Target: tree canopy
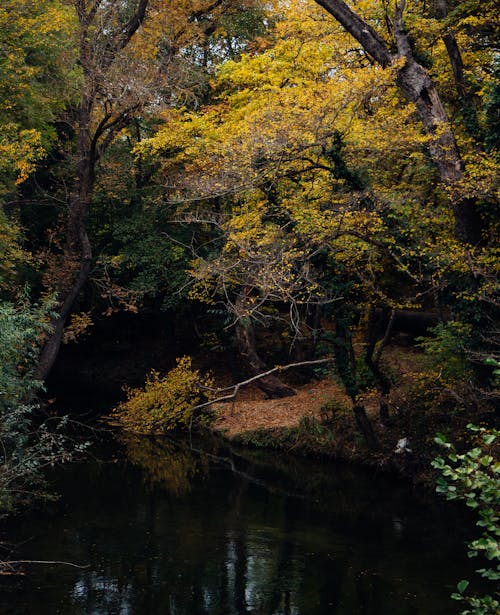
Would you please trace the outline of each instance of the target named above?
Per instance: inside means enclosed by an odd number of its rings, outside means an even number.
[[[378,451],[384,428],[409,429],[424,442],[449,409],[461,425],[476,414],[489,416],[497,399],[490,361],[499,357],[498,300],[498,133],[499,95],[498,30],[494,2],[339,0],[185,0],[171,4],[155,0],[42,0],[4,1],[0,12],[0,292],[8,314],[18,318],[34,348],[29,369],[11,357],[8,371],[38,383],[47,380],[64,342],[76,344],[93,324],[121,312],[159,316],[173,323],[187,322],[199,340],[199,349],[222,348],[232,352],[246,378],[273,371],[272,365],[333,358],[335,375],[349,397],[355,421],[369,447]],[[146,414],[145,426],[179,424],[159,416],[161,408],[190,405],[172,393],[173,402],[162,406],[158,389],[178,380],[175,370],[168,376],[150,375],[142,392],[129,391],[129,401]],[[420,368],[411,374],[385,361],[385,353],[405,317],[412,324],[404,334]],[[291,396],[296,389],[274,372],[258,382],[269,397]],[[148,420],[144,400],[156,400]],[[190,401],[206,398],[189,388]],[[429,415],[415,416],[417,407],[429,410]],[[33,310],[49,301],[51,310]]]

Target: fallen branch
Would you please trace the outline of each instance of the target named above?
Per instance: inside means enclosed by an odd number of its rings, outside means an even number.
[[[218,392],[222,392],[232,390],[232,393],[195,406],[192,409],[193,412],[216,403],[234,400],[241,388],[273,373],[277,371],[284,371],[296,367],[315,365],[322,364],[333,361],[333,358],[326,358],[317,360],[297,362],[283,366],[277,366],[267,371],[252,377],[246,380],[222,389],[217,389]]]
[[[5,566],[6,568],[11,567],[18,564],[35,564],[58,565],[64,565],[73,567],[83,569],[89,568],[89,565],[80,565],[69,562],[64,561],[50,560],[10,560],[8,561],[0,562],[0,569]]]

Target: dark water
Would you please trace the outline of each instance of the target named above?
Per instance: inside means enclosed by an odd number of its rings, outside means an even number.
[[[30,566],[26,576],[0,578],[0,613],[7,615],[190,615],[206,614],[361,615],[447,615],[459,610],[449,596],[457,580],[471,575],[463,544],[470,528],[452,508],[388,478],[333,463],[315,463],[286,456],[232,449],[215,442],[200,444],[209,454],[189,451],[181,442],[129,440],[119,449],[108,441],[100,454],[106,463],[91,461],[65,470],[58,480],[62,499],[50,514],[40,515],[9,528],[10,541],[24,542],[17,554],[32,559],[64,560],[89,566],[83,570],[64,566]]]

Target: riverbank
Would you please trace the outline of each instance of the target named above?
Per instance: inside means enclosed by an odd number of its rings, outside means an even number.
[[[429,463],[443,451],[433,442],[437,432],[443,432],[452,441],[468,445],[466,423],[488,421],[492,411],[473,408],[464,395],[464,403],[460,405],[452,396],[456,390],[447,391],[428,379],[424,352],[407,342],[391,343],[384,348],[381,367],[391,380],[392,387],[389,397],[389,420],[381,422],[379,412],[380,397],[377,388],[360,361],[358,375],[363,393],[360,398],[379,442],[378,449],[369,449],[356,424],[351,402],[339,380],[334,376],[314,379],[302,384],[309,374],[295,370],[279,375],[297,391],[295,396],[269,400],[255,383],[239,390],[236,400],[211,406],[216,417],[209,428],[226,439],[249,446],[287,451],[304,456],[329,458],[398,474],[413,482],[432,485],[434,477]],[[102,415],[101,407],[108,409],[124,398],[123,385],[140,386],[151,365],[161,373],[167,373],[175,361],[174,352],[159,354],[161,345],[154,346],[155,353],[148,351],[150,336],[139,342],[132,334],[136,329],[122,327],[122,337],[110,341],[105,352],[98,355],[92,339],[84,343],[86,362],[78,362],[70,352],[66,363],[58,369],[60,387],[50,391],[50,395],[57,398],[60,408],[83,406],[85,413],[98,418]],[[203,374],[211,374],[217,387],[225,388],[244,379],[237,359],[231,351],[211,353],[200,349],[193,353],[193,366]],[[77,381],[71,383],[69,398],[65,375],[70,366]],[[362,346],[355,343],[355,351],[361,356]],[[78,391],[77,404],[73,403],[74,391]],[[101,374],[101,380],[94,378],[97,373]],[[397,446],[402,440],[406,447]],[[100,385],[105,379],[106,387]]]
[[[338,460],[400,474],[417,483],[432,483],[432,475],[429,463],[430,453],[423,458],[415,456],[400,423],[396,420],[390,427],[381,425],[377,416],[377,407],[374,402],[367,406],[367,413],[371,421],[380,444],[379,449],[373,450],[368,448],[356,426],[349,399],[335,381],[328,378],[299,387],[295,396],[282,399],[265,399],[257,388],[246,392],[234,403],[218,404],[215,408],[216,418],[210,429],[230,441],[253,447],[278,450],[303,456]],[[398,449],[398,443],[406,437],[409,445],[406,449]]]
[[[423,355],[419,350],[394,345],[385,349],[385,369],[393,375],[394,382],[389,401],[390,417],[382,423],[379,413],[380,397],[376,389],[368,387],[361,399],[379,444],[377,448],[369,448],[356,424],[351,402],[340,383],[333,378],[325,378],[297,387],[295,396],[278,399],[268,399],[255,385],[242,391],[235,400],[214,406],[216,417],[210,429],[231,441],[254,447],[274,449],[311,457],[330,458],[397,474],[417,484],[434,485],[435,475],[430,462],[443,451],[433,440],[438,432],[443,432],[453,441],[466,445],[464,437],[466,423],[488,421],[490,414],[479,412],[472,416],[471,411],[445,398],[437,399],[435,405],[429,405],[419,388],[419,375],[421,371]]]

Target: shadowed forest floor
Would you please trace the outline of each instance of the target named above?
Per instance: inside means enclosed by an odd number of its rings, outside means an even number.
[[[323,422],[339,414],[350,414],[352,403],[339,382],[331,378],[319,379],[295,388],[297,395],[279,399],[267,399],[264,393],[254,384],[241,390],[234,402],[221,403],[214,406],[218,416],[213,427],[230,438],[258,430],[293,427],[298,426],[302,419],[307,418]],[[397,405],[406,387],[413,379],[421,364],[422,353],[413,349],[390,345],[385,351],[385,359],[386,369],[397,376],[391,397],[392,404]],[[371,388],[367,390],[363,396],[368,415],[377,423],[379,396],[375,389]]]
[[[428,412],[414,400],[415,389],[422,367],[423,353],[417,349],[392,344],[384,350],[383,367],[394,382],[389,399],[390,418],[388,424],[382,424],[379,415],[380,395],[375,385],[367,386],[360,397],[375,432],[379,445],[375,450],[368,448],[353,416],[352,403],[339,382],[334,377],[315,380],[303,385],[294,387],[297,392],[295,396],[278,399],[266,399],[265,394],[254,385],[242,390],[234,402],[220,403],[214,407],[217,417],[211,428],[227,437],[252,446],[280,449],[310,456],[324,456],[397,472],[416,482],[431,484],[430,462],[439,452],[434,442],[434,437],[439,425],[446,419],[451,429],[454,422],[461,423],[467,419],[459,415],[446,417],[439,411]],[[397,454],[398,441],[405,437],[409,444],[407,454]]]

